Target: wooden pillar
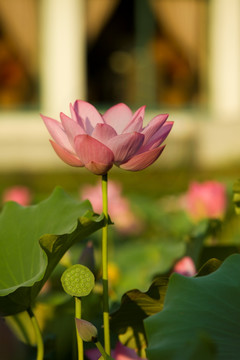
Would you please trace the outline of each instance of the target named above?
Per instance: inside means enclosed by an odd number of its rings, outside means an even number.
[[[209,24],[210,28],[209,45],[210,56],[209,61],[209,79],[210,101],[210,109],[214,119],[230,121],[240,121],[240,0],[211,0],[209,3],[210,9]]]
[[[55,116],[61,111],[66,112],[69,108],[69,103],[73,102],[77,99],[84,99],[86,94],[86,80],[85,76],[86,72],[85,25],[85,0],[41,0],[40,20],[40,91],[41,111],[51,116]]]

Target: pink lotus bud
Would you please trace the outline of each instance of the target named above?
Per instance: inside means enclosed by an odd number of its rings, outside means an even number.
[[[157,115],[151,120],[147,126],[143,127],[143,122],[145,111],[145,106],[140,107],[134,114],[128,106],[122,103],[116,105],[110,108],[102,115],[98,112],[94,106],[87,102],[80,100],[76,100],[74,105],[70,104],[71,118],[62,113],[60,115],[61,123],[51,118],[41,115],[44,122],[53,140],[50,141],[56,153],[64,162],[72,166],[79,167],[85,167],[93,173],[97,175],[104,175],[112,168],[113,164],[124,169],[132,171],[138,171],[144,169],[157,160],[165,146],[160,146],[164,141],[168,135],[174,123],[167,121],[168,114]]]
[[[2,201],[5,202],[10,201],[14,201],[23,206],[26,206],[30,204],[31,202],[31,195],[30,191],[27,187],[21,186],[16,186],[8,188],[4,191],[4,192],[2,196]]]
[[[175,264],[173,271],[174,272],[178,273],[185,276],[193,276],[196,274],[196,270],[195,265],[193,261],[190,257],[186,256],[185,256]]]
[[[198,221],[205,218],[221,218],[225,215],[227,199],[226,194],[226,189],[224,185],[215,181],[207,181],[209,182],[199,183],[195,182],[191,183],[188,191],[185,197],[185,206],[186,210],[193,220]]]
[[[83,341],[88,342],[96,342],[98,334],[97,328],[91,323],[85,320],[75,318],[77,330],[80,337]]]

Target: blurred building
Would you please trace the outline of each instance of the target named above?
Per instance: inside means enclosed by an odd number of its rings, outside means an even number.
[[[239,163],[240,149],[240,0],[37,0],[0,0],[0,162],[2,170],[39,170],[66,167],[55,155],[48,143],[48,135],[38,113],[58,118],[60,112],[69,113],[69,103],[77,99],[86,99],[102,111],[117,102],[125,102],[134,109],[143,104],[147,105],[147,120],[159,112],[168,112],[175,125],[169,138],[166,151],[161,158],[161,166],[189,165],[211,167],[227,166]]]

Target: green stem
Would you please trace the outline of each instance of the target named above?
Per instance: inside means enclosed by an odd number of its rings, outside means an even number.
[[[43,340],[39,326],[36,318],[33,313],[31,309],[28,309],[28,313],[30,317],[35,333],[37,346],[37,356],[36,360],[43,360],[44,356],[44,345]]]
[[[83,342],[79,335],[76,327],[77,346],[78,350],[78,360],[83,360],[84,356],[83,355]],[[81,319],[81,298],[75,297],[75,316],[76,318]]]
[[[104,360],[113,360],[111,356],[106,353],[102,345],[98,340],[96,343],[95,341],[95,344],[100,352]]]
[[[105,350],[108,355],[110,355],[111,347],[110,342],[110,338],[109,315],[109,309],[108,286],[108,204],[107,183],[108,179],[107,174],[102,176],[102,192],[103,212],[106,219],[106,223],[102,230],[102,261],[103,283],[103,314],[104,336],[104,340]]]

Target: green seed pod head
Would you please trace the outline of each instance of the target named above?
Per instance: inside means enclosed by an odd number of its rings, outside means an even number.
[[[94,276],[92,272],[85,266],[78,264],[76,264],[65,270],[61,277],[61,280],[64,291],[68,294],[72,296],[78,297],[87,296],[92,290],[94,286],[95,282]]]

